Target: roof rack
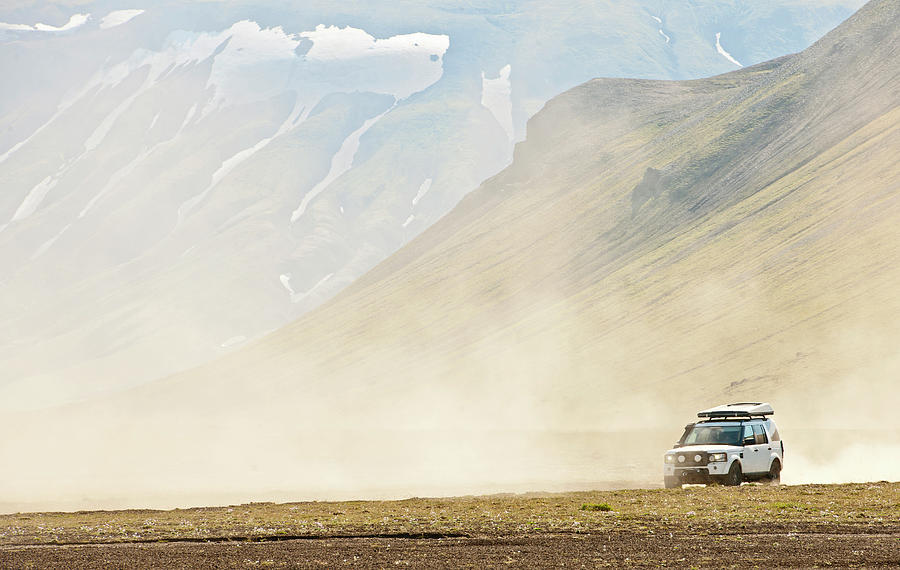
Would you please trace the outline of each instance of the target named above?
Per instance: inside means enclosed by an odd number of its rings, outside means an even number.
[[[719,406],[698,412],[697,416],[701,418],[718,419],[725,419],[729,418],[740,419],[773,415],[774,411],[770,404],[757,402],[743,402],[739,403],[729,404]]]

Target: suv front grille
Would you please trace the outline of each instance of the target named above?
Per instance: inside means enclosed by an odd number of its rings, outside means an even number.
[[[675,455],[675,467],[684,466],[706,466],[708,463],[708,453],[699,451],[692,452],[680,452]]]

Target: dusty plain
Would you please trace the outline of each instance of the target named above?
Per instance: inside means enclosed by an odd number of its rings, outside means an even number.
[[[860,484],[779,486],[748,484],[736,488],[691,486],[674,490],[655,489],[443,498],[416,498],[396,501],[311,502],[282,504],[254,503],[230,507],[54,513],[19,513],[0,516],[0,568],[234,568],[257,567],[561,567],[900,567],[900,483],[877,482]]]

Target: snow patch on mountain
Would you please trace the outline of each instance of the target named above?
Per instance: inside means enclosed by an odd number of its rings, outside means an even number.
[[[432,178],[426,178],[422,183],[419,188],[415,197],[413,198],[412,203],[413,207],[415,207],[419,201],[423,198],[430,189],[432,184]]]
[[[112,111],[108,114],[85,142],[84,144],[86,151],[93,151],[104,140],[115,123],[118,119],[134,102],[138,97],[149,89],[153,82],[149,77],[138,89],[124,100]]]
[[[310,107],[325,94],[339,91],[346,92],[367,91],[392,95],[400,101],[438,81],[443,73],[442,57],[449,47],[449,36],[416,33],[376,39],[362,29],[319,25],[314,31],[289,34],[279,27],[263,29],[255,22],[241,21],[233,25],[227,32],[228,45],[216,57],[209,83],[217,87],[214,105],[266,98],[289,89],[304,94]],[[312,44],[305,54],[298,53],[302,43]]]
[[[303,78],[326,78],[331,90],[352,91],[370,91],[392,95],[400,101],[438,81],[443,73],[443,56],[449,47],[450,39],[447,35],[428,34],[419,32],[377,39],[363,30],[355,28],[318,25],[315,30],[298,34],[304,40],[313,43],[302,59],[304,64]]]
[[[58,233],[48,240],[43,243],[30,257],[31,261],[36,259],[48,251],[62,236],[70,228],[71,224],[66,224]]]
[[[494,79],[488,78],[482,70],[482,93],[481,104],[489,110],[507,134],[507,137],[511,142],[514,138],[510,75],[512,66],[508,64],[500,70],[499,77]]]
[[[380,114],[365,121],[363,125],[349,135],[343,142],[340,148],[332,158],[330,169],[326,176],[304,195],[299,206],[292,212],[291,223],[295,222],[304,214],[309,203],[339,177],[350,169],[359,147],[361,136],[379,120],[393,109],[396,105],[396,100],[393,106]]]
[[[300,33],[301,37],[313,40],[313,45],[307,53],[306,58],[310,60],[322,61],[359,59],[364,60],[385,56],[412,55],[419,59],[428,58],[426,54],[436,53],[441,55],[449,48],[449,37],[445,35],[434,35],[420,32],[395,36],[384,39],[376,39],[363,30],[349,27],[326,26],[319,24],[314,31]]]
[[[304,293],[292,295],[291,300],[292,303],[297,303],[303,300],[307,297],[311,295],[315,292],[334,276],[334,273],[329,273],[314,285],[314,286]]]
[[[25,24],[13,24],[4,22],[0,22],[0,30],[15,31],[35,31],[38,29],[34,26]]]
[[[197,105],[195,102],[190,108],[186,114],[179,128],[178,134],[180,134],[188,125],[194,117],[197,111]]]
[[[291,278],[291,274],[280,274],[279,279],[282,285],[288,292],[292,297],[296,294],[295,293],[290,283]]]
[[[664,31],[661,27],[658,28],[658,32],[665,40],[668,45],[671,39]],[[662,27],[663,22],[660,16],[652,15],[650,16]]]
[[[729,53],[723,48],[720,41],[721,33],[717,31],[716,36],[716,46],[717,52],[728,60],[732,63],[740,67],[744,66],[738,61]]]
[[[58,27],[42,23],[38,23],[34,25],[20,24],[13,24],[0,22],[0,30],[15,31],[30,31],[53,32],[61,32],[71,30],[79,27],[83,25],[89,20],[90,14],[77,13],[71,16],[67,23]]]
[[[141,152],[124,166],[112,174],[107,182],[101,190],[91,198],[78,215],[78,219],[84,218],[96,204],[112,190],[120,182],[127,176],[133,172],[137,165],[147,158],[150,154],[159,145],[154,146]]]
[[[57,184],[58,180],[52,176],[48,176],[35,186],[29,193],[11,218],[10,222],[18,221],[26,218],[35,212],[41,204],[49,191]]]
[[[224,48],[215,57],[208,85],[217,87],[214,98],[200,116],[206,116],[212,109],[229,104],[238,104],[272,97],[288,89],[298,87],[291,82],[298,79],[293,71],[298,59],[294,51],[300,41],[280,28],[261,28],[256,22],[245,20],[236,23],[216,36],[217,45],[224,44]]]
[[[333,273],[329,273],[307,291],[302,293],[297,293],[290,284],[291,276],[290,274],[284,274],[280,275],[280,280],[285,289],[289,292],[291,303],[298,303],[316,291],[335,275]]]
[[[244,162],[257,152],[263,148],[271,141],[273,137],[269,137],[261,140],[252,146],[242,150],[225,160],[212,175],[210,184],[202,191],[198,194],[185,201],[178,209],[178,218],[180,224],[184,219],[199,203],[203,201],[222,179],[239,165]]]
[[[247,339],[247,337],[243,335],[237,335],[226,340],[220,344],[220,348],[228,348],[240,344],[244,343]]]
[[[107,29],[121,25],[129,21],[139,15],[146,11],[142,9],[126,9],[122,10],[112,11],[101,19],[100,26],[101,29]]]

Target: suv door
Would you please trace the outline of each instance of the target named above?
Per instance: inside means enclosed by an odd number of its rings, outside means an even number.
[[[771,456],[771,447],[764,427],[760,422],[751,424],[753,433],[754,443],[751,447],[752,451],[745,448],[745,459],[748,454],[752,454],[751,464],[753,469],[746,469],[747,472],[756,473],[763,473],[768,471],[769,467],[769,460]]]
[[[753,424],[744,424],[744,428],[741,434],[741,440],[744,447],[744,451],[741,455],[741,466],[745,473],[754,473],[759,470],[759,451],[756,447],[756,434],[753,433]]]

